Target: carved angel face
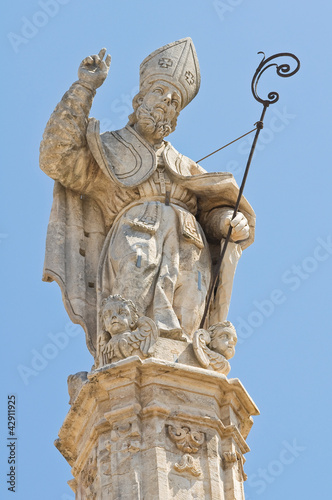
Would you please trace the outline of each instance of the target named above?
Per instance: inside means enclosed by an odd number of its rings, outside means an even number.
[[[234,328],[228,327],[218,327],[214,329],[213,335],[211,335],[212,339],[209,345],[211,349],[223,355],[227,360],[233,357],[235,353],[235,346],[237,342],[237,336]]]
[[[104,329],[112,335],[123,333],[131,331],[131,327],[133,323],[131,312],[128,306],[125,302],[119,301],[114,301],[106,304],[103,309],[102,318],[104,325]]]

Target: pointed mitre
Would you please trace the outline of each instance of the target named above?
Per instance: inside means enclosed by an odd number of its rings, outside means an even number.
[[[180,92],[182,99],[182,109],[195,97],[198,92],[200,85],[200,73],[198,59],[194,45],[190,37],[187,37],[164,46],[158,49],[144,59],[140,66],[140,89],[158,80],[165,81],[175,86]]]

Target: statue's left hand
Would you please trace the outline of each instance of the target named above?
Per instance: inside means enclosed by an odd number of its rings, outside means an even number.
[[[235,218],[232,220],[233,211],[229,210],[226,216],[222,218],[221,223],[221,229],[224,236],[226,236],[228,231],[229,225],[232,225],[231,240],[234,242],[241,241],[247,239],[250,231],[247,219],[241,212],[238,212]]]

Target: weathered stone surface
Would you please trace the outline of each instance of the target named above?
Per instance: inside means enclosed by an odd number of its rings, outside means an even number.
[[[77,373],[73,375],[69,375],[67,380],[68,386],[68,390],[70,398],[69,402],[70,406],[74,402],[84,383],[87,382],[87,373],[89,372],[83,371]]]
[[[235,346],[237,342],[237,335],[234,326],[229,321],[225,321],[212,326],[208,330],[200,329],[194,333],[193,342],[193,347],[195,355],[201,366],[210,369],[215,370],[226,375],[230,372],[230,365],[228,360],[234,356],[235,350]]]
[[[71,465],[74,478],[70,484],[76,491],[76,500],[91,499],[142,499],[147,500],[168,499],[243,500],[243,482],[246,478],[243,468],[243,455],[250,450],[245,441],[252,425],[252,415],[258,415],[258,409],[237,379],[228,379],[223,375],[196,367],[149,358],[144,361],[135,356],[117,362],[88,374],[88,382],[83,385],[62,426],[56,445]]]
[[[200,74],[195,48],[189,37],[160,48],[144,60],[140,69],[140,90],[133,100],[133,111],[126,126],[120,130],[100,134],[98,122],[88,117],[96,90],[106,79],[110,65],[110,55],[104,60],[106,49],[83,60],[78,71],[79,80],[70,87],[54,111],[46,127],[40,150],[40,167],[55,181],[54,200],[47,237],[44,277],[47,281],[56,280],[61,287],[66,307],[72,320],[81,324],[85,329],[88,348],[95,357],[95,366],[134,352],[131,347],[120,349],[129,338],[129,333],[106,347],[106,337],[99,318],[102,303],[107,297],[119,295],[135,304],[139,317],[148,317],[155,323],[160,336],[178,340],[191,341],[200,324],[215,262],[230,225],[233,230],[220,272],[219,285],[206,322],[206,328],[226,320],[236,266],[244,248],[253,242],[255,215],[249,203],[242,197],[237,216],[231,220],[239,189],[230,173],[207,173],[199,164],[177,152],[164,138],[175,129],[179,112],[198,94]],[[101,353],[100,346],[107,350]]]
[[[158,338],[159,333],[154,321],[147,317],[139,317],[137,309],[131,300],[127,300],[119,295],[111,295],[102,301],[99,315],[100,317],[100,333],[98,337],[97,352],[97,356],[95,362],[95,368],[103,366],[111,362],[128,357],[137,353],[143,357],[150,355],[151,350]]]
[[[249,450],[245,440],[258,410],[238,380],[225,378],[231,368],[228,361],[234,354],[237,333],[227,319],[235,269],[243,251],[254,239],[255,213],[242,196],[237,214],[233,214],[239,189],[230,173],[207,173],[200,165],[176,151],[165,139],[175,128],[180,111],[196,96],[200,83],[200,72],[195,48],[190,38],[185,38],[156,50],[142,62],[140,69],[140,90],[133,100],[133,111],[126,126],[119,130],[100,134],[98,121],[89,117],[94,95],[107,77],[111,60],[105,49],[83,60],[78,71],[78,79],[64,95],[47,124],[40,149],[40,167],[55,181],[53,205],[47,235],[44,279],[60,284],[65,305],[72,321],[84,327],[88,347],[95,360],[93,371],[70,376],[68,382],[71,408],[60,431],[56,445],[71,466],[74,478],[68,482],[79,500],[163,500],[172,499],[243,500],[243,454]],[[213,275],[220,278],[204,322],[202,317]],[[229,229],[230,239],[220,270],[216,264]]]

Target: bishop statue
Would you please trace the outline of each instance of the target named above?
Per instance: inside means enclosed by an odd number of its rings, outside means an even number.
[[[55,181],[53,204],[48,229],[43,280],[57,282],[61,288],[65,305],[71,320],[84,328],[88,347],[98,365],[100,358],[98,350],[104,341],[100,313],[107,297],[119,297],[110,301],[120,305],[113,308],[113,324],[119,324],[124,313],[122,303],[134,304],[139,317],[151,319],[159,336],[191,343],[201,321],[214,267],[230,223],[232,227],[231,239],[220,272],[218,288],[211,304],[205,325],[207,329],[226,321],[236,266],[243,250],[253,242],[255,215],[246,199],[242,198],[237,216],[232,220],[233,209],[239,189],[230,173],[208,173],[194,161],[178,152],[165,138],[175,129],[180,112],[197,95],[200,84],[200,70],[195,48],[190,38],[185,38],[159,48],[145,59],[140,66],[140,88],[133,100],[133,111],[127,124],[121,129],[100,134],[98,120],[89,117],[90,109],[97,90],[106,79],[110,66],[110,57],[103,48],[97,55],[86,57],[79,66],[78,77],[56,107],[46,127],[40,150],[40,165],[43,171]]]

